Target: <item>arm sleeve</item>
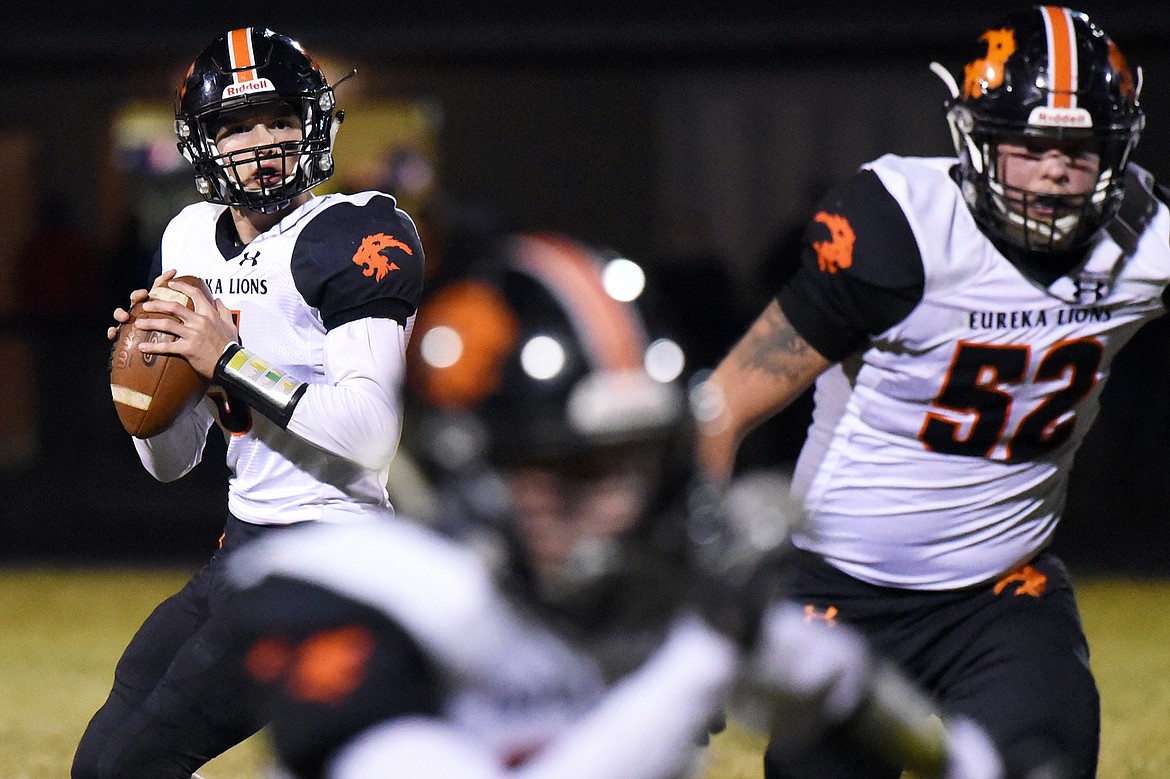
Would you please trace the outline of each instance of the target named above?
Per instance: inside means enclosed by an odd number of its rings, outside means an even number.
[[[459,729],[436,720],[405,719],[384,724],[349,745],[334,762],[328,779],[363,779],[376,776],[409,776],[415,779],[446,779],[455,775],[465,779],[657,779],[681,774],[695,758],[696,740],[720,703],[738,664],[735,645],[696,619],[685,619],[677,625],[662,648],[638,671],[619,682],[594,709],[523,765],[511,770],[488,752],[482,743]]]
[[[135,448],[144,467],[156,479],[162,482],[174,481],[185,475],[201,461],[209,429],[215,420],[208,401],[204,400],[178,419],[172,426],[159,435],[146,439],[132,438]]]
[[[345,202],[328,208],[305,227],[294,246],[290,266],[296,287],[308,304],[317,309],[328,331],[361,318],[376,317],[392,319],[405,326],[420,302],[424,275],[424,252],[413,222],[390,196],[379,194],[371,197],[362,204]]]
[[[697,740],[724,699],[738,666],[739,653],[731,641],[697,619],[684,619],[676,626],[664,646],[637,672],[618,683],[595,710],[515,774],[517,779],[656,779],[681,773],[694,759]]]
[[[872,170],[863,170],[827,195],[805,230],[799,266],[776,295],[780,308],[802,338],[828,359],[838,362],[863,347],[869,339],[900,321],[921,301],[925,277],[919,245],[903,209]]]
[[[298,403],[288,424],[288,430],[323,449],[373,470],[386,467],[396,451],[401,432],[402,388],[405,361],[406,327],[391,319],[364,318],[338,326],[326,334],[324,350],[325,382],[310,384]]]

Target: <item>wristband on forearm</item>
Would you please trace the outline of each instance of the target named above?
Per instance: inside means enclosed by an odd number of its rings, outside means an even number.
[[[287,426],[297,404],[309,385],[298,381],[276,366],[271,365],[247,351],[238,344],[233,343],[228,345],[216,364],[213,382],[235,391],[255,410],[263,414],[283,428]]]

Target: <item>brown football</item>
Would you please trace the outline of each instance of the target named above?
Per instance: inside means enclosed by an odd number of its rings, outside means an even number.
[[[164,333],[140,331],[133,326],[134,321],[142,315],[141,302],[130,308],[130,320],[119,327],[112,349],[110,364],[110,381],[112,395],[119,418],[127,432],[138,438],[149,438],[164,431],[204,396],[209,383],[200,376],[182,356],[147,354],[140,351],[137,346],[141,340],[173,340],[173,336]],[[187,295],[168,287],[156,287],[149,292],[152,299],[166,299],[181,303],[194,311],[194,303]],[[193,276],[178,276],[174,279],[201,288],[210,300],[211,293],[203,280]]]

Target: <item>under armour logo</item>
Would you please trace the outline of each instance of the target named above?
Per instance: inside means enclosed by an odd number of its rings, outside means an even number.
[[[253,267],[257,265],[260,254],[259,249],[250,255],[247,251],[243,252],[239,261],[239,265],[243,266],[245,262],[250,262]]]
[[[1018,584],[1014,591],[1015,596],[1028,595],[1038,598],[1044,593],[1048,577],[1031,566],[1027,565],[1006,575],[997,582],[993,590],[994,594],[1000,595],[1008,585],[1014,583]]]
[[[1110,291],[1109,278],[1102,276],[1095,276],[1085,275],[1073,280],[1077,302],[1081,305],[1088,305],[1095,304],[1107,295]]]
[[[838,609],[831,605],[822,611],[817,609],[813,604],[805,604],[804,609],[804,622],[811,622],[815,620],[819,620],[824,622],[831,627],[836,625],[836,618],[838,614]]]

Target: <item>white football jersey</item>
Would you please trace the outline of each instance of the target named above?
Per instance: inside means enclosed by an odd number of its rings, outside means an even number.
[[[351,455],[346,443],[367,436],[361,404],[319,392],[319,388],[351,379],[375,404],[393,406],[384,412],[396,421],[401,413],[400,386],[401,380],[406,334],[421,295],[423,254],[414,224],[390,196],[378,192],[312,197],[246,246],[239,244],[226,207],[202,202],[187,207],[172,220],[164,233],[156,273],[167,269],[204,278],[214,296],[234,312],[242,346],[309,387],[286,430],[256,411],[229,416],[209,400],[156,441],[136,442],[145,461],[178,460],[178,475],[199,460],[208,427],[217,416],[228,439],[229,511],[239,519],[256,524],[286,524],[310,520],[334,521],[391,512],[384,484],[398,435],[394,428],[382,440]]]
[[[808,523],[795,537],[796,546],[819,553],[840,570],[875,585],[927,590],[956,588],[993,580],[1048,545],[1062,511],[1072,457],[1097,414],[1099,397],[1115,355],[1142,324],[1164,313],[1162,294],[1170,278],[1170,211],[1152,196],[1148,174],[1131,165],[1121,214],[1072,268],[1052,273],[1022,271],[980,230],[949,172],[955,160],[885,156],[870,164],[824,201],[809,229],[801,268],[777,297],[787,317],[807,341],[837,364],[817,380],[814,418],[794,476],[794,490],[804,502]]]

